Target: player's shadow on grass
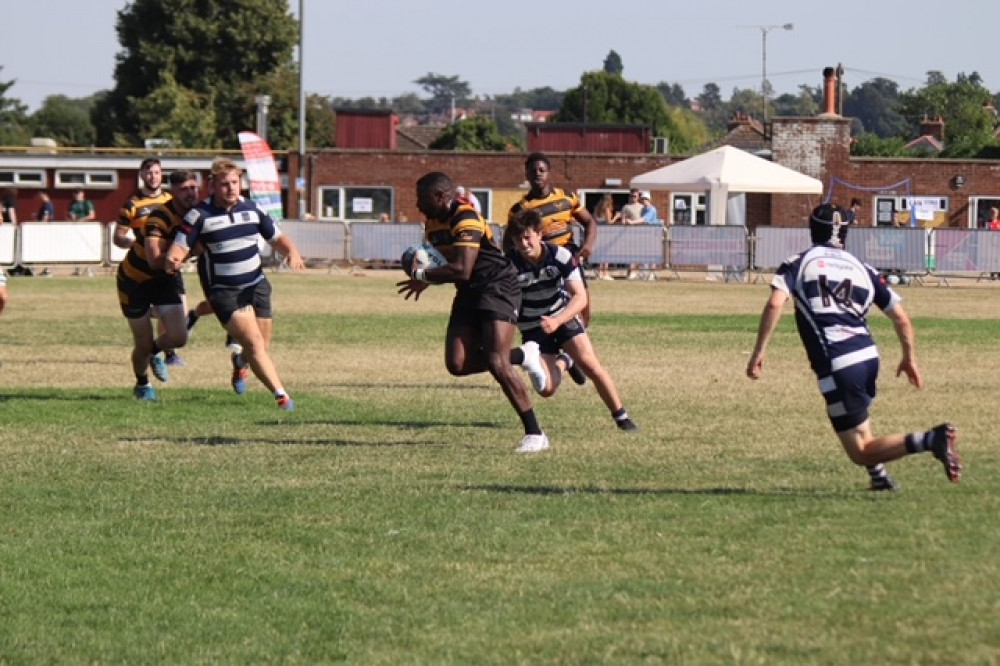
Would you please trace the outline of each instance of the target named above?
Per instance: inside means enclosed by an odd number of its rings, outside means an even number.
[[[762,490],[734,487],[686,488],[607,488],[591,486],[522,486],[503,484],[459,485],[460,490],[473,490],[509,494],[518,494],[548,496],[553,495],[572,495],[576,494],[593,495],[635,496],[648,495],[701,496],[781,496],[806,495],[811,496],[837,494],[832,491],[828,493],[820,490],[784,488],[760,489]]]
[[[381,427],[395,428],[407,430],[425,430],[431,428],[447,427],[452,428],[478,428],[492,429],[509,427],[498,423],[477,421],[467,421],[458,419],[454,421],[430,421],[426,420],[414,421],[382,421],[375,419],[330,419],[300,420],[296,419],[296,425],[338,426]],[[287,422],[280,420],[269,420],[265,421],[256,421],[259,426],[272,426],[287,427]]]
[[[30,392],[6,393],[0,393],[0,403],[17,400],[34,401],[92,402],[97,401],[122,401],[122,396],[118,394],[84,393],[79,393],[62,389],[40,389]]]

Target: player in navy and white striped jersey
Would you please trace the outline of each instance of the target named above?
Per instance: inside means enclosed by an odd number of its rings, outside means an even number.
[[[202,283],[217,318],[242,347],[245,360],[253,372],[273,393],[278,406],[287,410],[294,409],[294,403],[285,391],[268,352],[272,333],[271,286],[263,272],[257,240],[262,237],[286,258],[288,266],[294,270],[303,268],[304,264],[294,243],[278,229],[273,220],[255,204],[240,197],[242,169],[229,160],[214,160],[212,167],[212,197],[189,212],[168,253],[168,264],[175,273],[197,243],[204,251]],[[238,374],[245,368],[234,367],[233,386],[237,387]]]
[[[962,468],[956,445],[958,437],[957,428],[946,422],[927,431],[875,437],[872,432],[868,409],[876,393],[876,382],[879,370],[879,354],[865,319],[873,304],[892,320],[903,354],[895,375],[905,374],[912,385],[919,389],[924,383],[915,358],[915,342],[913,326],[896,293],[882,281],[875,270],[843,249],[847,228],[844,211],[836,206],[825,204],[811,211],[809,223],[813,247],[785,261],[779,268],[771,284],[772,292],[762,314],[755,347],[746,369],[748,377],[758,380],[763,369],[767,346],[780,319],[784,303],[790,298],[794,300],[797,329],[826,402],[828,416],[847,454],[854,463],[868,467],[873,490],[894,490],[896,486],[886,473],[884,464],[910,454],[929,451],[943,464],[948,478],[954,482],[959,481]]]
[[[552,396],[560,385],[563,372],[569,372],[577,383],[584,383],[586,376],[590,378],[619,428],[626,431],[639,430],[626,411],[613,380],[598,359],[581,318],[589,298],[577,257],[568,248],[543,241],[542,229],[543,219],[541,212],[529,208],[518,212],[509,220],[505,234],[511,247],[506,254],[518,271],[518,281],[522,290],[522,306],[518,324],[524,344],[511,352],[511,364],[526,366],[537,391],[544,397]],[[529,367],[540,353],[544,372],[539,383]]]

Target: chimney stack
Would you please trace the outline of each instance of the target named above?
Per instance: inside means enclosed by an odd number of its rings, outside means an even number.
[[[824,83],[824,107],[821,115],[828,116],[836,116],[836,104],[837,86],[838,88],[836,69],[832,67],[828,67],[823,69]]]

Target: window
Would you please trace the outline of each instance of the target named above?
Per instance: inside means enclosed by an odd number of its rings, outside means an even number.
[[[351,186],[338,187],[334,186],[320,186],[318,190],[319,217],[323,219],[333,219],[366,220],[377,221],[380,215],[384,213],[393,216],[393,191],[392,187],[376,186],[371,187]]]
[[[112,170],[92,171],[82,171],[56,170],[55,175],[55,187],[60,188],[114,189],[118,187],[118,179],[117,172]]]
[[[491,200],[492,202],[491,190],[487,189],[470,188],[470,192],[477,198],[480,204],[482,217],[488,221],[492,221],[491,208]],[[507,222],[505,218],[503,222]]]
[[[0,172],[0,186],[27,187],[35,187],[42,188],[47,185],[47,180],[44,171],[36,171],[32,170],[16,171],[5,170]]]
[[[979,197],[970,198],[969,203],[969,224],[970,228],[987,228],[990,217],[990,209],[994,207],[1000,209],[1000,194],[995,196]]]
[[[619,212],[623,206],[629,203],[629,190],[615,189],[613,190],[580,190],[578,194],[584,207],[592,214],[598,204],[605,194],[611,194],[615,212]]]
[[[702,193],[678,193],[671,195],[670,217],[669,224],[686,226],[703,225],[707,224],[706,215],[706,195]]]
[[[929,196],[912,197],[914,196],[875,196],[875,216],[876,226],[883,227],[899,226],[904,227],[917,227],[928,228],[948,225],[949,215],[949,201],[947,197]]]

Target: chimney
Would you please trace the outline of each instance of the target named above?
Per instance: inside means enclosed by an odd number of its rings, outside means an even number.
[[[824,107],[821,115],[828,116],[836,116],[837,77],[835,68],[831,67],[823,68],[824,84]]]
[[[925,115],[920,125],[920,132],[921,136],[930,136],[944,144],[945,124],[943,118],[938,116],[934,119],[930,119]]]

